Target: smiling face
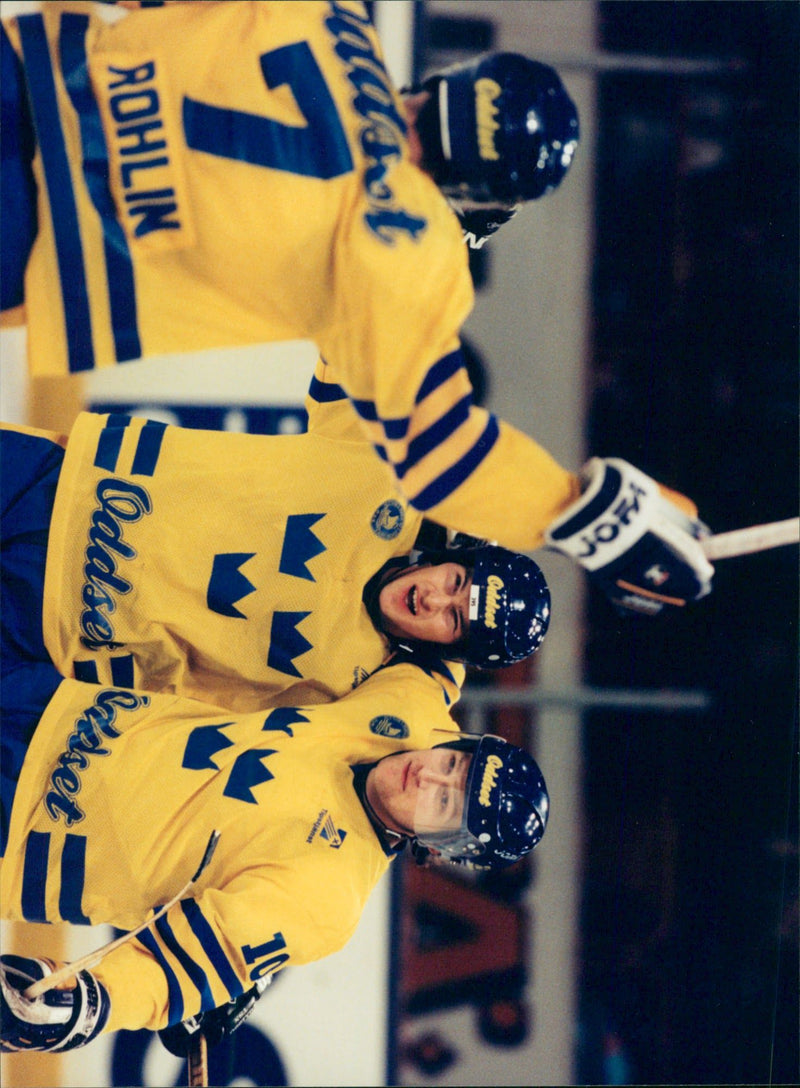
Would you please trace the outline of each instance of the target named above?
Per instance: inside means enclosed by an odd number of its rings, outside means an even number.
[[[390,830],[407,835],[415,835],[458,828],[462,818],[467,777],[472,757],[470,753],[448,748],[436,748],[396,753],[381,760],[370,770],[366,782],[367,799],[379,820]]]
[[[381,588],[378,599],[383,629],[390,635],[448,645],[465,639],[469,625],[469,597],[472,580],[463,564],[444,563],[435,565],[415,566]]]

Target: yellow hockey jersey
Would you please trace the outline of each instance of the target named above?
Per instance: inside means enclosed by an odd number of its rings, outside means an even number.
[[[177,894],[196,872],[211,832],[222,832],[213,858],[190,893],[146,931],[106,957],[94,971],[108,989],[113,1004],[108,1029],[160,1028],[225,1002],[281,967],[306,963],[336,951],[352,936],[368,897],[390,862],[354,789],[353,767],[401,750],[430,747],[451,737],[454,726],[440,698],[417,684],[415,665],[387,667],[337,703],[302,708],[284,707],[238,716],[192,700],[63,681],[46,709],[26,755],[13,806],[8,847],[0,871],[1,910],[5,919],[83,924],[107,923],[130,931]]]
[[[408,502],[441,524],[524,551],[542,546],[541,530],[579,495],[578,482],[532,440],[474,405],[457,335],[473,304],[473,289],[459,224],[433,181],[410,161],[401,101],[385,71],[379,42],[362,3],[260,2],[196,3],[130,11],[112,25],[70,4],[48,3],[41,12],[4,23],[23,64],[38,144],[34,168],[39,194],[39,230],[27,267],[25,286],[31,366],[35,374],[74,372],[150,355],[295,338],[315,340],[329,368],[324,382],[345,390],[380,457],[389,463]]]
[[[328,417],[353,417],[348,401],[315,407],[309,433],[295,436],[265,436],[184,429],[126,415],[81,413],[68,439],[49,534],[43,615],[46,646],[59,672],[82,680],[186,695],[243,712],[270,705],[325,702],[345,694],[382,664],[392,650],[388,641],[373,625],[361,596],[367,581],[390,559],[411,552],[422,519],[406,502],[355,427],[353,439],[338,437],[341,427]],[[465,669],[458,663],[442,663],[439,669],[419,673],[420,684],[432,683],[449,705],[458,699]]]

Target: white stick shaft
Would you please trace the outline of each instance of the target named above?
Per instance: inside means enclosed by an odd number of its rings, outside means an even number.
[[[768,549],[800,541],[800,517],[750,527],[719,534],[707,538],[700,542],[708,559],[713,560],[737,556]]]
[[[49,975],[30,985],[24,992],[25,997],[33,999],[64,982],[78,973],[95,965],[106,955],[131,939],[158,920],[168,910],[185,895],[192,885],[193,881],[189,881],[175,897],[167,903],[145,922],[133,930],[125,933],[92,952],[54,971]]]

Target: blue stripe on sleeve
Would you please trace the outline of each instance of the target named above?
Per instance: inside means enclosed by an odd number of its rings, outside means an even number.
[[[18,22],[28,88],[49,199],[63,306],[69,371],[74,372],[92,369],[95,363],[92,342],[92,329],[83,250],[80,236],[78,216],[65,142],[60,124],[55,84],[42,14],[19,16]]]
[[[91,919],[84,914],[82,908],[82,898],[85,880],[86,837],[67,833],[65,840],[61,860],[61,879],[59,897],[59,912],[63,920],[75,924],[91,925]]]
[[[382,421],[385,435],[388,440],[402,440],[407,433],[409,425],[409,417],[392,419]]]
[[[73,670],[74,678],[80,681],[97,684],[99,683],[99,678],[97,666],[97,662],[93,660],[86,660],[82,661],[73,661]]]
[[[375,422],[379,419],[376,407],[373,401],[369,400],[365,400],[353,399],[352,403],[360,417],[368,422]]]
[[[22,879],[21,902],[22,913],[27,922],[47,922],[46,911],[46,887],[50,842],[50,834],[31,831],[27,837],[25,845],[25,854]]]
[[[455,351],[439,359],[429,370],[417,393],[415,403],[419,404],[432,392],[446,381],[462,367],[466,369],[464,356],[460,348]]]
[[[469,477],[491,450],[499,437],[499,427],[495,416],[490,416],[483,434],[463,458],[441,475],[410,501],[415,508],[421,511],[427,510],[443,501]]]
[[[131,470],[133,475],[142,475],[153,476],[156,468],[166,427],[164,423],[152,420],[148,420],[142,429],[137,445]]]
[[[171,1026],[180,1022],[184,1017],[184,1004],[181,989],[176,976],[166,959],[152,933],[148,930],[143,930],[136,938],[154,958],[165,975],[168,987],[168,1003],[169,1007],[168,1024]]]
[[[86,54],[85,37],[89,21],[88,16],[74,13],[66,13],[61,16],[60,57],[65,83],[80,126],[83,171],[88,193],[101,219],[112,329],[117,362],[138,359],[142,354],[138,325],[135,283],[132,260],[124,230],[117,219],[115,203],[109,187],[109,157],[97,104],[92,91]]]
[[[197,903],[194,899],[181,900],[181,907],[194,934],[200,943],[207,957],[214,967],[222,983],[226,987],[231,998],[238,996],[243,990],[243,985],[214,932]]]
[[[408,446],[406,459],[394,468],[399,480],[432,450],[444,443],[468,418],[473,396],[469,393],[433,424],[411,441]]]
[[[368,400],[354,400],[352,402],[360,417],[369,423],[380,422],[385,434],[388,439],[401,439],[405,437],[409,424],[409,417],[400,417],[388,419],[380,419],[375,402]]]
[[[192,983],[199,992],[201,1000],[201,1010],[205,1011],[214,1008],[216,1003],[210,988],[207,976],[202,969],[179,943],[168,921],[167,915],[155,922],[155,927],[163,942],[183,968]]]
[[[117,686],[130,688],[134,686],[134,659],[133,654],[111,656],[110,663],[113,683]]]
[[[112,413],[108,417],[105,425],[99,436],[94,461],[94,466],[112,472],[116,470],[118,460],[126,428],[132,423],[131,417],[120,413]]]
[[[316,376],[313,376],[310,383],[308,393],[311,398],[319,403],[329,403],[345,399],[347,395],[341,386],[335,383],[328,383],[320,381]]]

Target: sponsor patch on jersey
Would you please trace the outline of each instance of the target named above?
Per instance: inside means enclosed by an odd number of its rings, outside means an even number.
[[[398,718],[392,715],[381,715],[372,719],[369,726],[371,732],[376,735],[383,736],[395,739],[403,739],[408,737],[410,732],[409,728],[405,722]]]
[[[353,679],[352,688],[354,689],[366,680],[370,674],[367,669],[360,665],[356,665],[353,670]]]
[[[91,705],[75,721],[64,750],[50,776],[50,788],[42,801],[51,820],[57,821],[62,818],[68,828],[84,819],[85,813],[73,798],[81,791],[81,773],[90,766],[90,757],[110,756],[111,749],[103,742],[119,737],[121,730],[115,726],[119,712],[133,712],[150,705],[150,697],[123,690],[107,689],[99,692]]]
[[[367,13],[333,0],[325,25],[332,38],[334,52],[343,64],[343,71],[352,89],[351,107],[359,120],[359,142],[364,161],[362,176],[367,209],[363,217],[364,223],[377,239],[388,246],[393,246],[400,236],[415,241],[427,227],[427,220],[412,214],[400,206],[393,187],[393,167],[406,153],[407,123],[382,60],[374,51],[370,35],[372,21]]]
[[[347,834],[345,830],[337,828],[328,810],[323,809],[316,818],[306,839],[307,843],[311,844],[317,835],[332,848],[336,849],[340,848]]]
[[[403,527],[405,518],[403,506],[397,500],[391,499],[381,504],[373,513],[370,524],[373,532],[380,538],[384,540],[393,540],[399,535]]]

